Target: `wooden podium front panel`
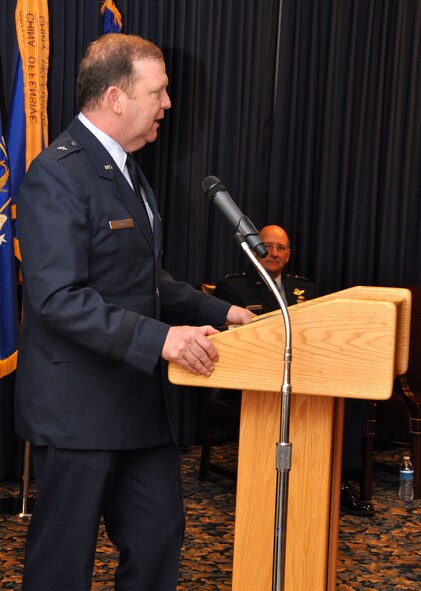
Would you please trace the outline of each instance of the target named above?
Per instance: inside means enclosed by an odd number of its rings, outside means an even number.
[[[387,399],[391,397],[396,366],[396,352],[399,342],[398,317],[397,304],[389,301],[349,299],[326,296],[292,306],[288,309],[291,322],[293,361],[291,367],[291,384],[293,392],[309,395],[369,399]],[[194,374],[174,363],[169,364],[169,380],[176,384],[244,390],[259,390],[263,392],[279,392],[282,385],[283,368],[282,364],[285,341],[285,333],[282,315],[280,311],[267,315],[259,316],[254,322],[209,337],[219,352],[219,360],[209,377]],[[403,368],[405,364],[403,355],[399,367]]]
[[[291,395],[290,440],[292,444],[292,463],[289,478],[286,549],[285,554],[285,590],[290,591],[326,591],[328,578],[328,555],[336,556],[337,526],[331,520],[331,505],[332,473],[340,479],[340,470],[333,470],[336,399],[329,397]],[[249,391],[243,391],[239,449],[233,574],[233,591],[270,591],[272,587],[272,577],[276,483],[276,444],[279,440],[280,408],[280,394]],[[333,488],[339,492],[339,481]]]

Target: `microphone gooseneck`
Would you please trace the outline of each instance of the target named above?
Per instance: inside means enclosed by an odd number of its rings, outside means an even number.
[[[248,218],[243,214],[232,200],[225,187],[216,176],[208,176],[203,180],[201,185],[203,190],[208,196],[221,210],[235,228],[234,237],[239,241],[241,246],[279,303],[284,322],[285,336],[283,363],[283,378],[281,392],[280,440],[276,445],[276,493],[272,577],[272,591],[285,591],[285,550],[289,473],[291,466],[292,445],[289,441],[289,433],[291,386],[290,374],[292,355],[291,341],[292,337],[291,324],[287,308],[273,280],[253,252],[262,258],[268,254],[266,249],[260,238],[256,229]]]

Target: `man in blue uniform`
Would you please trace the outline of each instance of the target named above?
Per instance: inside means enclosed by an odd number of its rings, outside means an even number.
[[[90,45],[82,61],[77,84],[80,113],[65,132],[34,160],[22,185],[17,202],[24,280],[24,320],[19,351],[16,394],[16,429],[19,436],[31,442],[37,497],[28,533],[22,591],[90,591],[99,522],[103,518],[109,536],[121,554],[114,581],[117,591],[175,591],[184,523],[177,455],[164,392],[162,360],[175,362],[197,374],[210,375],[219,356],[207,336],[216,332],[212,325],[248,322],[253,315],[248,311],[202,294],[187,284],[176,281],[161,268],[161,228],[154,193],[130,154],[155,140],[166,109],[170,108],[163,52],[153,44],[136,36],[109,34]]]

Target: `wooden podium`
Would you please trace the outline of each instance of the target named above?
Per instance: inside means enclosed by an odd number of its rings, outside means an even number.
[[[394,377],[406,372],[408,363],[411,301],[411,293],[407,289],[358,286],[299,304],[288,308],[292,332],[290,440],[292,444],[292,460],[289,482],[285,552],[285,591],[335,591],[339,511],[343,413],[344,398],[385,399],[391,397]],[[280,393],[283,375],[284,326],[281,311],[258,317],[254,322],[211,337],[219,352],[219,362],[209,378],[194,375],[175,364],[169,364],[169,380],[178,384],[243,390],[240,427],[232,591],[272,591],[272,574],[276,487],[275,451],[280,432]]]

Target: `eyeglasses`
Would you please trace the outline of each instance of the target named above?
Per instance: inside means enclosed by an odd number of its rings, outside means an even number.
[[[269,243],[264,243],[265,248],[268,250],[272,250],[272,249],[283,252],[284,251],[289,250],[289,247],[285,246],[285,245]]]

